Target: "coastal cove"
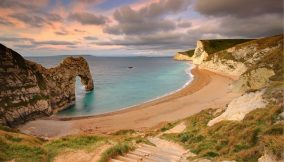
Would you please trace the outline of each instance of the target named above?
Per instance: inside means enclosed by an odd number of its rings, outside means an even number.
[[[183,88],[192,81],[192,76],[190,72],[192,65],[189,63],[175,61],[168,57],[105,57],[83,56],[88,62],[95,86],[93,91],[85,92],[84,87],[81,83],[79,77],[76,78],[76,99],[75,104],[66,109],[55,114],[55,117],[59,118],[80,117],[97,115],[99,114],[112,112],[142,104],[162,97],[173,93]],[[54,67],[67,56],[54,56],[52,57],[31,57],[27,59],[37,62],[48,68]]]
[[[167,122],[172,122],[194,114],[209,107],[213,108],[222,107],[229,103],[234,98],[240,95],[239,93],[232,93],[226,88],[232,83],[233,79],[227,76],[200,69],[196,67],[190,71],[195,76],[192,82],[184,88],[177,92],[150,102],[113,112],[99,115],[84,117],[78,117],[60,118],[53,116],[32,121],[18,127],[21,132],[44,138],[56,138],[68,135],[90,132],[101,134],[107,134],[115,132],[119,130],[130,129],[145,131],[150,130],[156,127],[159,127]],[[218,91],[213,91],[217,88],[218,86]]]

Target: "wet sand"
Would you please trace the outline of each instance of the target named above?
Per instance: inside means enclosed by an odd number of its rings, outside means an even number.
[[[82,133],[87,133],[108,134],[123,129],[133,129],[142,131],[156,128],[167,122],[170,122],[182,119],[208,108],[217,108],[224,107],[235,97],[239,96],[240,94],[230,92],[229,85],[233,80],[232,78],[218,74],[205,70],[199,69],[198,67],[191,70],[194,77],[193,81],[187,86],[181,90],[175,93],[158,99],[153,101],[129,108],[109,113],[99,115],[84,117],[74,117],[64,118],[52,117],[31,121],[23,125],[19,126],[21,132],[37,136],[49,138],[59,137],[67,135]]]

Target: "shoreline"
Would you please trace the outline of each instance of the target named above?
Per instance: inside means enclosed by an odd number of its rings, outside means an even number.
[[[21,132],[37,136],[51,138],[64,136],[73,134],[88,133],[109,134],[109,133],[124,129],[132,129],[144,131],[160,126],[164,123],[182,119],[199,112],[204,109],[224,107],[231,99],[239,95],[231,92],[228,89],[229,85],[233,80],[232,78],[211,72],[207,70],[199,69],[197,65],[191,71],[194,76],[191,83],[177,92],[155,100],[129,108],[107,113],[90,116],[76,117],[58,118],[54,116],[35,120],[27,123],[18,127]]]
[[[140,103],[130,106],[121,108],[117,110],[90,115],[86,115],[70,116],[58,116],[55,114],[49,117],[44,117],[41,119],[49,119],[63,121],[73,120],[80,119],[96,117],[104,116],[122,112],[122,111],[126,111],[129,109],[134,109],[138,107],[144,107],[142,106],[146,104],[150,104],[153,102],[157,100],[159,100],[179,92],[180,91],[186,88],[194,81],[195,75],[192,74],[192,71],[196,68],[198,68],[198,66],[193,64],[193,63],[187,61],[186,64],[188,64],[189,68],[188,66],[185,70],[185,73],[189,76],[189,80],[180,88],[176,90],[169,92],[165,94],[152,99],[148,100],[144,102]]]

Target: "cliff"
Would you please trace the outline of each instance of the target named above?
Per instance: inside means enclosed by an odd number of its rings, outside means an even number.
[[[279,52],[283,50],[283,35],[276,36],[265,38],[254,40],[244,43],[239,44],[227,49],[215,52],[215,53],[210,55],[200,63],[200,68],[207,69],[216,72],[224,73],[228,75],[239,76],[244,73],[251,68],[252,68],[264,59],[266,59],[269,57],[274,57],[272,53],[276,53],[280,59],[281,52]],[[266,68],[270,69],[269,67]]]
[[[198,41],[194,54],[191,59],[194,64],[198,64],[198,68],[204,69],[229,76],[234,76],[235,80],[228,89],[243,94],[234,99],[225,107],[220,107],[217,109],[208,109],[189,117],[183,122],[187,124],[186,131],[178,134],[168,134],[163,137],[180,143],[190,151],[196,154],[191,160],[206,158],[206,161],[220,161],[224,160],[261,162],[266,161],[283,161],[284,157],[283,153],[284,145],[283,133],[284,131],[284,119],[283,115],[284,97],[284,63],[283,40],[283,34],[259,39],[243,41],[236,41],[232,40],[226,43],[226,40],[204,40]]]
[[[194,53],[194,49],[192,50],[190,50],[182,52],[177,52],[174,57],[175,60],[182,61],[191,61],[192,59],[192,57]]]
[[[73,104],[75,100],[75,80],[76,76],[79,76],[83,85],[85,85],[86,90],[93,90],[93,82],[88,65],[85,59],[81,57],[77,58],[69,57],[65,59],[61,64],[56,67],[47,69],[42,66],[31,61],[26,60],[16,52],[0,44],[0,124],[13,126],[38,117],[47,116],[51,115],[55,112],[59,111]]]

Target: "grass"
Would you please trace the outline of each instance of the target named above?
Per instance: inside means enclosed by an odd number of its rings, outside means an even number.
[[[106,142],[106,138],[97,136],[88,135],[86,136],[73,136],[65,137],[45,143],[43,146],[47,151],[47,155],[49,160],[51,160],[57,155],[61,152],[63,152],[67,150],[91,149],[93,149],[105,143]]]
[[[195,54],[194,53],[195,49],[191,49],[186,51],[180,52],[177,53],[184,55],[191,57]]]
[[[165,124],[162,128],[159,129],[163,132],[164,132],[174,127],[176,125],[173,123],[169,123]]]
[[[217,39],[215,40],[200,40],[203,42],[205,50],[208,54],[212,54],[219,51],[227,49],[236,45],[239,44],[247,42],[252,40],[254,39]]]
[[[33,162],[40,161],[45,161],[47,160],[46,151],[40,146],[42,145],[44,141],[37,138],[18,133],[14,130],[1,127],[0,134],[0,161],[6,161],[11,160],[20,161],[29,161]]]
[[[22,134],[13,130],[1,127],[0,134],[0,161],[4,161],[13,160],[21,162],[31,161],[32,162],[42,161],[43,162],[52,161],[55,156],[63,152],[71,150],[89,150],[94,149],[106,143],[107,141],[105,137],[102,137],[89,135],[69,136],[54,140],[46,141],[39,138],[34,137]]]
[[[108,149],[103,153],[100,160],[98,161],[101,162],[105,162],[110,161],[108,160],[116,156],[125,154],[126,153],[134,149],[134,145],[133,147],[132,143],[126,142],[121,142],[123,143],[119,143]]]
[[[186,148],[200,157],[212,159],[214,161],[236,159],[239,161],[256,161],[263,154],[264,150],[272,153],[278,157],[276,158],[281,158],[284,147],[284,142],[283,131],[284,127],[283,123],[277,123],[278,117],[282,110],[282,107],[275,105],[271,105],[262,109],[258,109],[247,114],[244,120],[240,122],[236,121],[223,121],[207,128],[207,122],[215,117],[212,112],[214,110],[208,109],[186,119],[186,123],[187,127],[185,132],[177,134],[167,134],[163,135],[163,138],[177,142],[181,144]]]
[[[112,134],[115,135],[131,135],[135,133],[136,133],[136,131],[131,129],[126,129],[128,130],[120,130]]]

